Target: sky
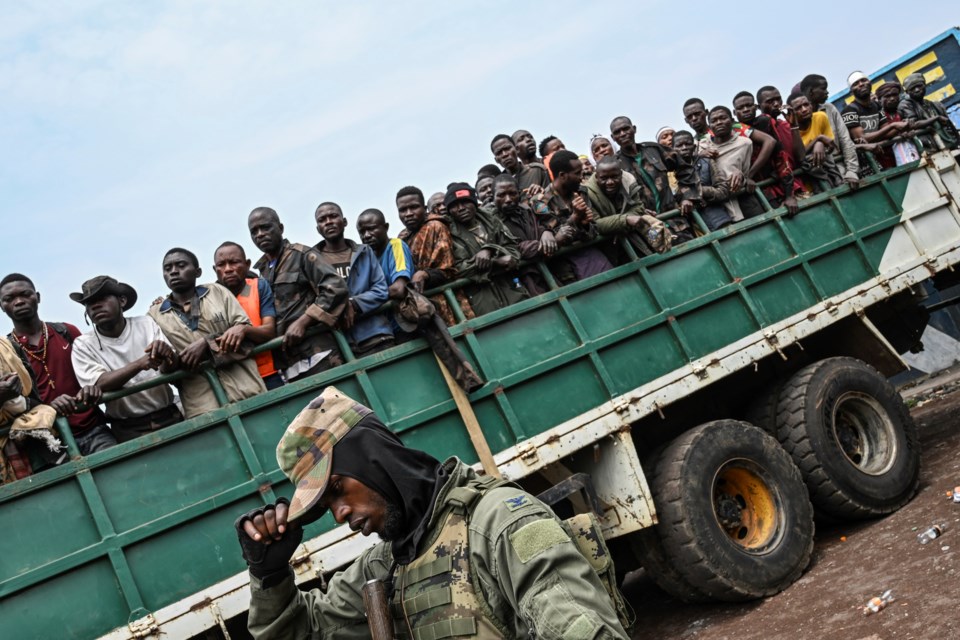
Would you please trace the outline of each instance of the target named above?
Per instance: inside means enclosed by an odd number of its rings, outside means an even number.
[[[837,93],[852,70],[874,71],[960,21],[960,5],[941,1],[876,2],[869,6],[820,1],[735,5],[664,1],[442,2],[124,2],[71,0],[30,3],[0,0],[0,190],[5,230],[0,271],[28,274],[42,294],[40,317],[84,326],[82,307],[67,297],[87,279],[105,273],[135,286],[140,297],[131,314],[144,314],[151,300],[167,293],[160,268],[167,249],[181,245],[199,254],[205,282],[214,280],[212,252],[225,239],[242,243],[254,261],[259,257],[245,227],[248,212],[259,205],[277,209],[290,240],[314,245],[319,239],[312,217],[318,203],[332,199],[343,207],[353,239],[357,213],[372,206],[385,211],[394,236],[401,228],[394,205],[396,190],[412,183],[430,194],[457,180],[474,181],[478,167],[493,161],[488,144],[494,135],[528,128],[537,139],[558,135],[570,150],[586,154],[590,135],[608,132],[611,118],[628,114],[638,127],[638,139],[651,139],[661,126],[683,127],[681,105],[694,95],[709,104],[729,104],[735,93],[773,83],[784,94],[807,73],[823,74]]]

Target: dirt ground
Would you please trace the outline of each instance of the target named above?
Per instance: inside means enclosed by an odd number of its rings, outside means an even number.
[[[641,569],[628,577],[623,590],[639,615],[634,638],[677,638],[703,640],[742,640],[801,639],[834,640],[942,639],[960,638],[960,508],[945,493],[960,484],[960,420],[960,369],[954,369],[906,387],[902,392],[920,429],[923,444],[921,482],[917,496],[900,511],[877,521],[839,525],[817,524],[816,542],[810,566],[799,580],[782,593],[761,601],[743,604],[687,605],[667,597]],[[861,611],[866,602],[889,588],[897,600],[877,614],[866,616]],[[919,545],[916,534],[935,523],[947,523],[944,535],[928,545]]]

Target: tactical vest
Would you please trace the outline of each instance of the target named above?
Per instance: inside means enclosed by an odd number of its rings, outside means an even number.
[[[481,640],[505,638],[492,617],[482,595],[474,591],[478,587],[469,562],[468,537],[468,521],[471,508],[484,492],[506,482],[490,477],[472,480],[466,487],[455,487],[447,494],[441,526],[435,538],[420,555],[407,565],[398,567],[393,581],[394,597],[391,609],[397,638],[401,640],[439,640],[445,638],[474,636]]]
[[[439,640],[447,638],[476,636],[479,640],[513,638],[513,634],[506,621],[499,621],[484,599],[479,582],[469,563],[469,518],[473,508],[485,492],[511,482],[487,476],[471,480],[466,486],[451,489],[446,498],[441,526],[432,543],[409,564],[397,567],[393,580],[394,594],[391,610],[397,640]],[[613,561],[602,535],[600,524],[593,513],[583,513],[560,522],[563,528],[598,576],[612,602],[621,624],[628,630],[634,625],[634,613],[617,588]]]

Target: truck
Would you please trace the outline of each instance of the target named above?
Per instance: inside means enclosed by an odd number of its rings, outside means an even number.
[[[901,82],[911,73],[922,73],[928,85],[927,99],[941,101],[954,124],[960,126],[960,95],[956,92],[960,84],[960,28],[954,27],[945,31],[911,51],[869,75],[875,89],[888,80],[895,80]],[[853,100],[848,87],[831,97],[831,101],[840,111]]]
[[[330,384],[373,409],[405,443],[442,459],[454,455],[490,474],[498,474],[555,503],[557,511],[594,511],[621,573],[642,566],[667,592],[686,600],[745,600],[777,593],[801,576],[813,550],[814,512],[836,519],[871,518],[890,513],[909,501],[917,489],[920,457],[916,428],[887,377],[907,367],[900,354],[916,346],[926,321],[922,283],[953,284],[960,255],[960,167],[951,151],[929,151],[919,160],[866,177],[856,191],[844,185],[805,199],[794,217],[779,208],[650,256],[632,260],[588,279],[560,286],[542,265],[551,291],[449,328],[454,339],[486,383],[466,396],[448,377],[421,338],[357,360],[337,333],[346,364],[240,402],[228,402],[214,369],[204,370],[221,408],[104,451],[81,457],[65,420],[57,421],[70,455],[65,464],[0,487],[0,515],[6,539],[0,561],[0,630],[10,639],[234,637],[249,603],[248,578],[232,524],[240,514],[293,492],[275,461],[275,444],[300,409]],[[301,585],[319,585],[375,542],[336,524],[328,514],[310,526],[291,563]],[[454,290],[458,280],[442,291],[462,321]],[[146,384],[173,382],[176,373]]]

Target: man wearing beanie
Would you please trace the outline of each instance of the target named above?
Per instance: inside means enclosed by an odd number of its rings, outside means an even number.
[[[898,111],[903,119],[911,123],[914,129],[930,129],[938,135],[946,148],[951,149],[957,148],[960,137],[957,130],[948,116],[944,107],[939,101],[925,99],[926,91],[926,82],[924,76],[919,73],[913,73],[904,78],[903,83],[904,93],[899,104]],[[924,147],[924,151],[935,151],[939,149],[929,132],[918,136]]]
[[[248,626],[254,638],[370,638],[362,594],[363,585],[370,580],[385,581],[396,635],[411,638],[435,638],[474,635],[480,638],[526,637],[557,638],[627,638],[611,599],[591,566],[548,507],[529,494],[501,480],[480,476],[455,457],[441,462],[423,452],[405,447],[371,410],[329,386],[288,427],[277,448],[278,464],[296,488],[292,499],[246,513],[235,522],[240,544],[251,575],[251,602]],[[328,508],[336,521],[366,535],[376,532],[382,541],[364,552],[351,566],[333,576],[325,591],[300,592],[288,562],[303,538],[303,526],[320,518]]]
[[[491,312],[527,298],[527,293],[519,281],[514,282],[515,271],[519,262],[519,252],[517,240],[506,228],[503,222],[489,209],[480,209],[476,192],[466,183],[454,183],[449,186],[444,199],[444,205],[451,219],[450,227],[458,271],[461,277],[470,278],[473,282],[463,288],[474,311],[478,316]]]

